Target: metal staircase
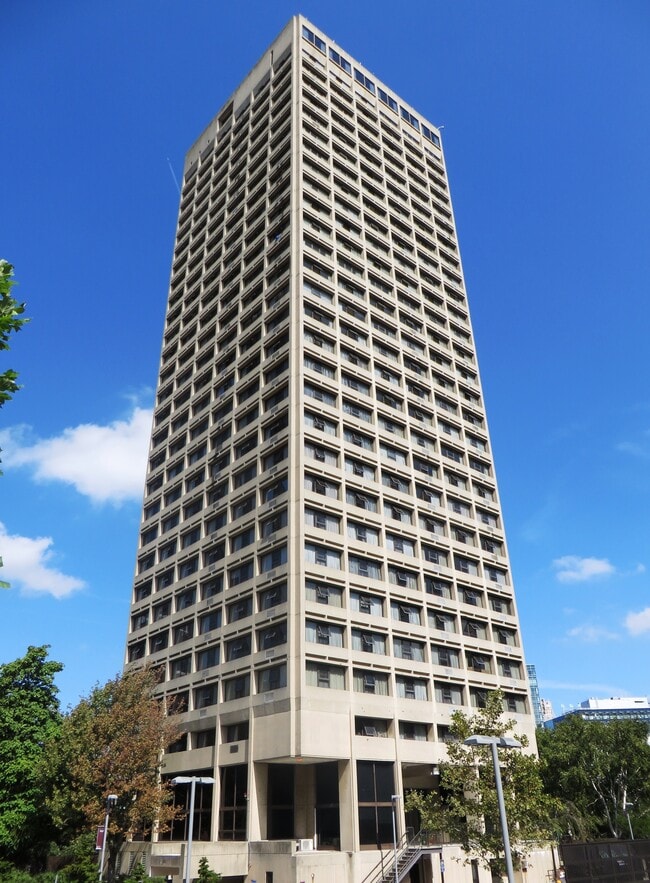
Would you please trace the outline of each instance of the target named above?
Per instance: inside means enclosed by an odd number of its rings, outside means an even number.
[[[441,853],[441,847],[432,845],[429,841],[430,832],[424,830],[413,836],[411,831],[403,835],[397,845],[397,850],[390,850],[385,856],[382,850],[380,860],[364,879],[362,883],[401,883],[409,872],[417,862],[422,854]]]

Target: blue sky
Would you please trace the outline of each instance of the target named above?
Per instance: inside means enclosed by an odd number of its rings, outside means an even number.
[[[11,0],[3,6],[0,256],[12,262],[32,319],[0,366],[19,369],[24,389],[0,413],[4,476],[0,481],[0,550],[12,588],[2,594],[0,663],[21,656],[29,644],[49,643],[66,668],[58,680],[64,706],[121,669],[139,521],[151,407],[157,372],[178,198],[170,165],[180,179],[184,153],[293,13],[300,11],[442,129],[528,661],[536,664],[542,692],[557,710],[591,696],[648,695],[647,659],[650,648],[650,401],[647,340],[650,315],[650,113],[650,4],[645,0],[405,0],[401,3],[304,0],[302,7],[256,0],[114,0],[110,3],[82,3],[77,0]]]

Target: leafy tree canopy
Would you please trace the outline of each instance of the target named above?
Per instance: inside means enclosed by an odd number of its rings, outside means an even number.
[[[211,870],[207,859],[204,855],[199,862],[199,868],[198,879],[199,883],[219,883],[222,879],[221,874]]]
[[[451,740],[447,746],[448,760],[440,765],[440,787],[437,791],[409,793],[405,808],[419,811],[423,828],[449,833],[452,842],[460,843],[468,859],[475,857],[486,867],[503,873],[505,867],[492,756],[490,746],[466,746],[463,741],[471,735],[503,736],[513,734],[516,721],[503,719],[503,697],[500,691],[489,693],[485,707],[471,717],[458,710],[452,715]],[[557,802],[544,793],[538,761],[534,754],[516,749],[499,749],[500,768],[513,857],[516,862],[529,849],[552,840]],[[525,748],[529,745],[525,736],[516,736]]]
[[[43,755],[44,745],[57,734],[60,724],[58,689],[53,681],[64,666],[48,659],[48,646],[30,646],[24,657],[0,666],[0,857],[20,863],[28,861],[47,841],[50,833],[43,807],[42,783],[38,771]]]
[[[179,735],[176,723],[167,715],[163,703],[154,697],[155,675],[149,668],[119,676],[102,686],[98,686],[64,718],[59,736],[48,747],[48,768],[43,772],[50,784],[49,806],[57,823],[63,832],[78,832],[103,824],[108,794],[117,794],[117,803],[110,813],[107,842],[109,879],[113,878],[119,849],[130,832],[146,833],[157,820],[163,828],[178,811],[170,803],[172,787],[160,782],[161,754]]]
[[[0,259],[0,351],[9,349],[9,340],[11,333],[18,332],[29,319],[23,316],[26,304],[17,302],[11,295],[11,291],[15,282],[13,278],[13,266],[5,260]],[[0,408],[5,404],[19,388],[17,381],[17,373],[11,369],[7,369],[0,374]]]
[[[650,747],[648,743],[648,728],[644,723],[632,720],[617,720],[606,722],[588,721],[576,714],[568,717],[552,729],[540,731],[538,740],[543,780],[547,791],[562,802],[562,836],[582,839],[586,837],[629,837],[629,827],[623,801],[629,802],[630,819],[636,836],[647,836],[650,831]]]

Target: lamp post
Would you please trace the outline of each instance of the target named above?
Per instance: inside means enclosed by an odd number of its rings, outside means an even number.
[[[401,799],[399,794],[391,794],[392,816],[393,837],[394,851],[394,879],[395,883],[398,883],[398,873],[397,850],[397,834],[396,811],[397,802]]]
[[[503,841],[508,883],[514,883],[514,875],[507,821],[500,770],[498,754],[498,747],[507,748],[522,748],[521,743],[512,737],[476,735],[472,735],[464,741],[464,745],[473,746],[490,745],[495,775],[495,780]]]
[[[104,822],[102,843],[99,868],[99,883],[102,883],[103,875],[108,826],[110,811],[116,804],[118,797],[114,794],[109,794],[106,799],[105,817]]]
[[[193,833],[195,798],[196,784],[215,784],[215,779],[211,777],[183,776],[178,776],[170,780],[172,785],[190,784],[190,802],[188,826],[187,847],[184,879],[185,883],[190,883],[191,879],[190,874]]]

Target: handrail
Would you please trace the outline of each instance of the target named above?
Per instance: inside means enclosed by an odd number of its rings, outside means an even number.
[[[396,867],[407,852],[414,849],[420,850],[428,842],[431,831],[422,828],[417,834],[409,837],[409,833],[413,833],[411,828],[410,831],[405,832],[397,843],[397,850],[391,849],[385,858],[383,850],[380,850],[380,859],[366,876],[361,883],[380,883],[393,877]],[[385,875],[389,874],[390,878]]]

